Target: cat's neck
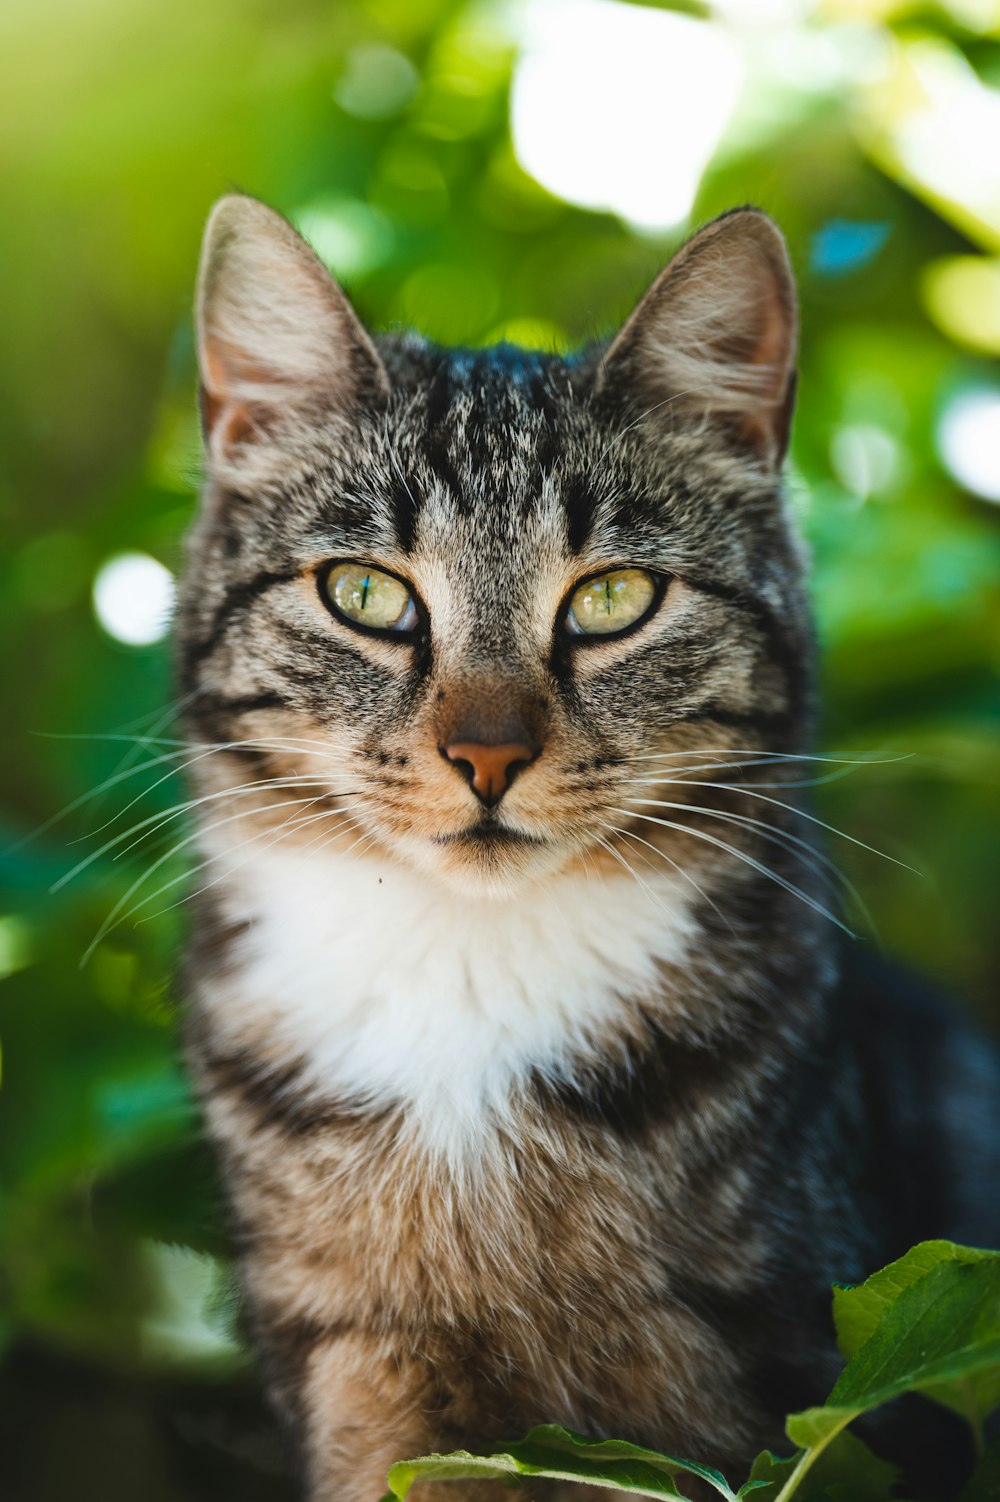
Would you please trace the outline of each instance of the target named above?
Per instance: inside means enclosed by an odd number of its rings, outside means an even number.
[[[225,977],[202,986],[217,1028],[234,1040],[253,1032],[277,1066],[301,1061],[303,1079],[321,1094],[402,1108],[414,1130],[449,1157],[460,1156],[491,1120],[502,1120],[529,1077],[565,1077],[608,1052],[639,1006],[664,1008],[664,975],[684,967],[699,940],[691,888],[672,874],[644,876],[570,873],[552,875],[503,900],[463,893],[388,859],[269,849],[244,859],[221,883],[223,909],[242,934]]]

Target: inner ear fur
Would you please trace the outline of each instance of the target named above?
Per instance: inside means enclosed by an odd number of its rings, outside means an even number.
[[[327,413],[381,403],[388,395],[388,378],[375,346],[347,299],[316,254],[283,217],[253,198],[231,194],[215,205],[206,228],[197,288],[196,319],[203,429],[212,456],[231,460],[240,448],[273,441],[280,430],[317,423]]]
[[[783,237],[768,216],[757,209],[740,209],[717,218],[690,239],[658,277],[607,350],[597,376],[597,391],[624,397],[639,410],[717,420],[742,445],[768,464],[779,465],[787,447],[794,394],[797,335],[797,304],[794,281]]]

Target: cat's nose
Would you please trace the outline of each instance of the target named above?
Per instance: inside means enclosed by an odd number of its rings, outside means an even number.
[[[525,742],[512,741],[495,744],[487,744],[474,741],[455,741],[442,748],[444,754],[466,778],[475,793],[488,806],[494,806],[503,796],[517,772],[534,760],[538,753],[538,748]]]

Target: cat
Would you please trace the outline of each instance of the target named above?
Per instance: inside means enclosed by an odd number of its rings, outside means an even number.
[[[445,351],[409,333],[372,339],[319,259],[284,219],[252,198],[230,195],[216,206],[207,229],[196,305],[207,486],[189,541],[176,627],[178,674],[205,860],[188,955],[187,1055],[224,1173],[251,1334],[269,1392],[286,1425],[309,1502],[378,1502],[395,1459],[516,1438],[539,1421],[633,1440],[726,1468],[780,1440],[784,1412],[824,1398],[837,1369],[828,1309],[830,1283],[859,1279],[923,1235],[997,1236],[983,1209],[1000,1154],[985,1125],[1000,1075],[967,1032],[905,999],[841,961],[835,900],[802,794],[814,711],[813,644],[803,553],[780,487],[795,387],[797,300],[785,243],[772,220],[752,207],[725,213],[684,244],[610,343],[567,358],[509,347]],[[495,1482],[424,1486],[425,1501],[493,1496]]]

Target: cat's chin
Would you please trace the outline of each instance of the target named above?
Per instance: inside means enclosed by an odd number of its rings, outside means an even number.
[[[570,853],[557,842],[510,830],[486,830],[477,827],[426,839],[406,839],[401,852],[408,863],[434,876],[450,889],[466,895],[504,901],[513,899],[539,881],[561,869],[570,858]]]

